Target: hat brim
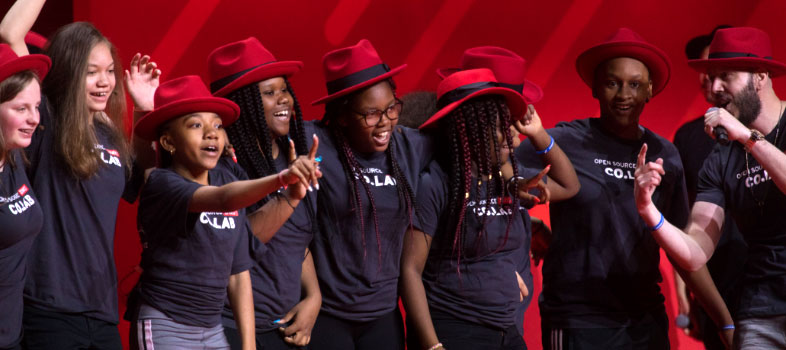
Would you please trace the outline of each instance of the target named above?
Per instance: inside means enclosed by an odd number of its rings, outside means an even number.
[[[289,77],[302,70],[303,63],[299,61],[279,61],[277,62],[262,65],[242,75],[228,84],[213,93],[214,96],[221,97],[225,96],[233,91],[250,84],[262,81],[268,79],[281,76]]]
[[[316,100],[311,103],[312,106],[320,104],[326,103],[339,97],[344,96],[353,92],[364,88],[372,85],[378,82],[393,76],[397,74],[402,70],[407,67],[407,64],[402,64],[402,65],[390,70],[384,74],[380,75],[356,85],[354,85],[329,95],[323,97]]]
[[[543,99],[543,92],[540,86],[529,80],[525,79],[522,93],[529,104],[530,103],[536,103]],[[452,74],[461,70],[458,68],[440,68],[435,71],[439,77],[443,79]]]
[[[764,69],[769,72],[772,77],[779,76],[786,74],[786,64],[773,60],[754,57],[739,57],[735,58],[723,58],[703,59],[689,60],[688,65],[695,70],[701,72],[705,72],[709,69],[714,68],[719,68],[737,70]]]
[[[665,88],[670,78],[670,62],[666,54],[661,50],[654,46],[645,43],[630,41],[615,42],[602,44],[593,47],[583,52],[576,60],[576,68],[582,80],[592,89],[595,71],[598,65],[610,59],[621,57],[628,57],[641,61],[648,69],[650,76],[650,80],[653,82],[652,93],[654,97]]]
[[[167,104],[155,109],[144,116],[136,123],[134,130],[134,134],[144,139],[153,141],[158,138],[157,132],[159,127],[168,121],[178,117],[192,113],[201,112],[210,112],[215,113],[221,117],[224,127],[228,126],[237,120],[240,112],[239,107],[233,102],[223,98],[211,97],[200,97],[180,100]]]
[[[493,87],[476,91],[461,99],[451,103],[442,108],[419,127],[419,129],[424,129],[436,127],[438,121],[447,115],[467,100],[480,96],[494,94],[503,96],[509,109],[512,120],[517,120],[522,119],[525,113],[527,102],[522,95],[513,90],[502,87]]]
[[[51,60],[46,55],[38,54],[32,54],[23,56],[5,63],[0,66],[0,82],[15,74],[25,70],[31,70],[36,73],[39,79],[43,81],[51,66]]]

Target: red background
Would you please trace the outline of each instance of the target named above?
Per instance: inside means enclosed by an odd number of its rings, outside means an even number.
[[[680,0],[638,1],[622,0],[512,1],[445,0],[437,1],[400,0],[396,1],[346,0],[298,1],[145,0],[127,1],[75,0],[73,4],[73,20],[93,22],[118,47],[125,67],[135,52],[150,53],[162,70],[164,79],[197,73],[207,80],[206,57],[213,48],[254,35],[280,60],[303,60],[305,69],[291,79],[307,120],[321,117],[322,109],[311,107],[309,103],[325,94],[320,57],[331,49],[354,44],[361,38],[368,38],[391,68],[407,62],[410,66],[396,78],[401,94],[414,90],[434,90],[438,84],[435,68],[457,65],[461,52],[466,48],[482,45],[496,45],[509,48],[528,60],[528,78],[544,87],[545,97],[536,106],[547,128],[558,122],[598,115],[598,105],[575,72],[574,63],[579,53],[603,39],[620,26],[629,27],[666,52],[672,60],[672,77],[666,89],[649,103],[642,117],[643,125],[670,139],[679,125],[703,112],[708,107],[699,93],[697,75],[687,67],[683,49],[688,38],[706,33],[719,24],[756,26],[773,35],[774,58],[786,59],[786,39],[779,35],[786,8],[785,1]],[[115,245],[118,274],[123,279],[119,288],[122,314],[126,294],[137,280],[134,268],[139,259],[140,250],[135,222],[136,206],[121,202]],[[540,349],[540,326],[537,303],[532,302],[525,320],[525,338],[530,349]],[[663,287],[670,319],[677,313],[670,267],[662,258]],[[673,349],[698,349],[700,345],[672,327],[670,334]],[[45,4],[45,13],[57,12],[61,18],[71,14],[60,1]],[[40,20],[34,28],[47,35],[52,22]],[[547,218],[547,207],[534,210],[534,215]],[[535,270],[536,296],[539,292],[540,270]],[[125,340],[128,324],[123,321],[120,328]],[[776,79],[776,89],[786,87]]]

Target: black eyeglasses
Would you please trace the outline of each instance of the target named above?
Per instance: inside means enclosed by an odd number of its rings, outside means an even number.
[[[381,121],[384,114],[387,118],[392,121],[398,119],[401,112],[403,106],[403,102],[396,98],[394,103],[383,111],[377,110],[371,110],[363,113],[355,111],[353,112],[363,117],[366,126],[371,127],[378,125]]]

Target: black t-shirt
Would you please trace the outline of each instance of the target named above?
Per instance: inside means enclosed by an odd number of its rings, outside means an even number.
[[[666,140],[644,128],[642,139],[634,141],[621,139],[603,130],[597,117],[559,124],[549,132],[571,160],[581,185],[579,193],[572,198],[558,203],[551,203],[550,210],[553,238],[543,265],[543,288],[540,305],[542,319],[557,328],[585,328],[626,326],[632,317],[638,317],[645,313],[663,310],[663,298],[658,283],[662,279],[659,270],[659,247],[636,209],[633,188],[634,173],[638,154],[643,143],[648,143],[647,161],[663,158],[666,173],[652,198],[656,206],[671,223],[678,227],[685,226],[689,212],[682,165],[676,148]],[[514,153],[523,164],[537,164],[538,157],[530,143],[523,143]]]
[[[454,230],[448,226],[450,211],[448,207],[449,177],[437,163],[433,162],[427,171],[422,174],[418,198],[419,205],[422,210],[422,221],[416,221],[416,228],[433,237],[432,244],[422,277],[430,309],[439,311],[465,321],[501,329],[505,329],[514,324],[517,311],[521,304],[518,283],[515,273],[521,268],[522,262],[529,259],[529,246],[531,236],[529,214],[522,205],[517,212],[512,209],[510,198],[491,198],[487,204],[486,183],[478,190],[472,186],[465,216],[467,227],[461,260],[458,261],[453,249]],[[481,239],[476,238],[485,224],[485,231]],[[516,215],[511,221],[508,228],[510,215]]]
[[[221,324],[221,314],[227,294],[229,276],[248,270],[253,263],[249,253],[250,230],[244,209],[227,213],[213,212],[194,213],[187,211],[190,201],[195,191],[202,185],[186,179],[169,169],[155,169],[150,175],[141,193],[138,217],[141,238],[143,246],[141,266],[143,271],[137,286],[141,299],[179,323],[203,327],[212,327]],[[209,184],[215,186],[220,186],[237,180],[232,174],[222,169],[214,169],[209,172]]]
[[[305,251],[312,239],[312,224],[307,205],[310,204],[314,213],[316,212],[316,194],[310,191],[307,196],[310,200],[303,199],[289,218],[267,243],[262,243],[250,232],[252,257],[255,262],[250,269],[255,309],[255,325],[258,332],[270,331],[279,327],[272,321],[283,318],[301,299],[301,274]],[[231,307],[227,302],[224,309],[222,320],[225,327],[237,328]],[[222,162],[220,166],[231,168],[240,180],[248,179],[247,174],[243,168],[230,160]],[[275,162],[278,171],[288,168],[287,157],[282,152]],[[285,194],[279,192],[269,196],[267,200],[275,200],[277,196]],[[259,206],[254,205],[246,210],[249,214]]]
[[[735,142],[726,146],[716,146],[705,162],[699,176],[697,200],[712,203],[724,208],[733,218],[748,245],[748,256],[744,271],[737,312],[737,317],[744,318],[786,314],[786,216],[783,211],[786,206],[786,197],[771,180],[767,173],[753,156],[747,154],[741,144]],[[778,125],[766,138],[780,149],[784,151],[784,121],[781,120]],[[763,202],[763,206],[757,205],[759,201]]]
[[[739,294],[738,283],[743,274],[747,253],[747,246],[732,217],[731,213],[726,214],[721,237],[711,258],[706,264],[714,282],[726,303],[732,311]],[[685,170],[685,176],[690,204],[695,203],[699,173],[706,159],[717,143],[704,131],[704,117],[700,117],[686,123],[678,129],[675,135],[674,143],[680,154]]]
[[[372,213],[368,195],[359,181],[357,187],[361,203],[365,231],[360,233],[360,224],[354,211],[348,182],[338,154],[340,145],[335,145],[328,129],[319,125],[307,123],[308,135],[316,133],[320,141],[318,153],[324,158],[320,164],[323,175],[318,193],[319,223],[319,232],[315,233],[311,248],[323,298],[321,311],[339,318],[356,321],[370,321],[389,313],[397,307],[399,267],[404,235],[415,215],[408,213],[406,203],[399,199],[396,181],[392,174],[386,152],[367,154],[353,153],[363,173],[363,180],[368,183],[376,205],[376,213]],[[397,127],[392,133],[390,146],[406,179],[416,194],[419,173],[425,168],[431,156],[431,148],[429,140],[415,130],[403,127]],[[379,219],[379,239],[375,230],[374,215]]]
[[[8,157],[14,157],[15,167],[6,162],[0,174],[0,238],[0,316],[0,348],[9,348],[17,343],[21,335],[24,280],[27,274],[26,258],[32,244],[42,227],[43,215],[40,204],[33,192],[31,184],[25,172],[25,166],[19,150],[9,152]]]
[[[35,133],[31,144],[26,150],[31,163],[28,174],[44,213],[43,228],[34,243],[28,259],[29,275],[26,280],[24,293],[25,303],[32,307],[48,311],[80,314],[113,323],[118,322],[118,308],[117,279],[113,251],[115,227],[118,204],[121,196],[130,202],[136,199],[136,182],[130,180],[115,146],[110,140],[110,132],[107,126],[96,120],[95,131],[98,143],[94,147],[103,163],[95,175],[81,181],[74,177],[55,153],[54,128],[45,98],[42,98],[40,126]]]

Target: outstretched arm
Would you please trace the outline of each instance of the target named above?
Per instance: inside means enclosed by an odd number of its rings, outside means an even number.
[[[154,109],[154,95],[156,90],[159,85],[161,72],[157,67],[156,63],[150,60],[150,56],[137,53],[132,59],[129,68],[124,73],[124,81],[127,90],[132,99],[134,106],[133,116],[134,118],[134,124],[143,116]],[[155,167],[155,152],[150,141],[143,140],[137,137],[133,137],[133,143],[134,151],[136,156],[135,160],[138,165],[144,169]]]
[[[11,7],[0,23],[0,40],[8,44],[17,55],[21,56],[29,54],[24,39],[26,35],[30,30],[38,17],[46,0],[17,0]]]

